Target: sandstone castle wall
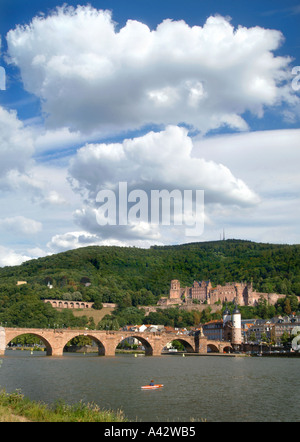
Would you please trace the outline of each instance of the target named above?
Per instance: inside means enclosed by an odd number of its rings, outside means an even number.
[[[207,304],[212,305],[219,301],[222,303],[233,302],[241,306],[255,306],[261,298],[266,299],[269,305],[273,305],[281,298],[283,298],[287,295],[272,293],[266,293],[256,292],[253,288],[252,283],[227,283],[223,286],[219,285],[213,287],[210,281],[194,281],[192,287],[181,287],[179,280],[172,280],[170,287],[169,297],[163,297],[158,301],[158,305],[165,306],[189,304],[196,300],[201,304]],[[298,297],[299,301],[300,303],[300,297]]]

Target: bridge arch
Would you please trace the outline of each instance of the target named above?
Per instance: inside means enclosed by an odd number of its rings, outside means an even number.
[[[207,352],[218,353],[219,353],[219,348],[215,343],[209,342],[207,344]]]
[[[233,350],[233,348],[229,345],[225,346],[223,348],[223,353],[231,353]]]
[[[118,345],[124,341],[126,339],[130,338],[134,338],[138,340],[142,345],[145,349],[145,355],[148,356],[152,356],[153,354],[153,348],[150,341],[149,337],[141,336],[138,334],[132,333],[132,334],[125,335],[120,337],[119,341],[116,344],[115,350],[116,350]]]
[[[81,336],[89,338],[98,345],[98,355],[104,356],[106,353],[106,349],[102,341],[97,337],[92,334],[94,333],[84,332],[80,333],[77,332],[72,335],[68,335],[67,340],[66,338],[62,344],[62,351],[63,351],[67,344],[72,340],[77,337],[81,337]]]
[[[6,346],[14,339],[20,337],[20,336],[29,335],[37,337],[45,346],[46,350],[46,354],[49,356],[51,356],[53,352],[53,349],[51,344],[45,337],[40,334],[36,332],[28,332],[20,331],[16,331],[13,333],[9,333],[9,334],[6,340]]]
[[[166,343],[164,347],[169,344],[175,341],[177,341],[181,343],[184,347],[186,352],[189,353],[195,353],[195,349],[191,343],[186,340],[186,339],[178,337],[174,337],[176,338],[173,338],[169,341]]]

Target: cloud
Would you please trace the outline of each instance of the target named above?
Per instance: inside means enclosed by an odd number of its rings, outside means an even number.
[[[67,203],[64,197],[58,194],[56,191],[53,190],[48,193],[45,198],[45,202],[47,202],[51,204],[62,205],[60,204],[65,204]]]
[[[8,111],[0,106],[0,187],[5,188],[9,187],[9,174],[13,172],[14,174],[24,173],[30,164],[31,157],[33,153],[34,149],[30,131],[26,129],[18,118],[15,111]]]
[[[86,246],[91,245],[97,245],[97,236],[82,231],[80,232],[70,232],[63,234],[58,234],[53,236],[51,240],[47,245],[51,250],[60,251],[64,250],[73,249],[81,246],[81,247],[85,244]]]
[[[194,140],[194,146],[193,155],[208,160],[219,161],[230,169],[233,174],[237,174],[250,185],[252,189],[262,197],[279,197],[291,195],[298,196],[300,193],[299,166],[300,160],[299,140],[300,138],[300,129],[286,129],[284,130],[260,131],[241,134],[235,134],[219,136]]]
[[[49,171],[53,172],[53,167],[48,167],[41,173],[38,171],[42,168],[37,164],[33,158],[35,151],[35,134],[29,127],[25,127],[18,117],[16,111],[8,111],[0,106],[0,190],[9,192],[22,193],[28,199],[34,199],[38,201],[47,200],[51,202],[56,202],[60,199],[54,196],[53,190],[50,183],[53,177]],[[56,177],[52,184],[54,187],[58,176],[58,171]]]
[[[123,226],[100,226],[97,222],[97,207],[95,200],[98,191],[104,187],[114,189],[119,181],[128,181],[128,189],[139,188],[148,192],[152,188],[205,189],[205,228],[202,236],[198,240],[219,239],[220,233],[225,226],[227,237],[231,237],[273,242],[282,242],[282,237],[288,243],[296,243],[299,235],[300,182],[298,168],[300,160],[299,142],[300,130],[283,130],[267,131],[191,139],[184,128],[169,126],[166,130],[115,144],[89,144],[80,149],[71,163],[70,174],[78,191],[85,195],[85,206],[74,211],[74,221],[80,228],[96,236],[100,242],[106,239],[114,239],[125,243],[146,240],[154,244],[162,243],[169,244],[189,241],[182,226],[153,226],[144,224]]]
[[[146,247],[155,244],[172,244],[195,240],[217,239],[223,227],[234,236],[256,240],[284,238],[292,242],[299,238],[299,196],[300,186],[297,167],[299,163],[299,130],[249,133],[245,114],[261,118],[267,108],[282,113],[282,117],[294,124],[299,117],[300,101],[291,84],[291,58],[274,55],[284,40],[281,32],[260,27],[233,27],[229,19],[219,16],[209,17],[204,24],[192,27],[183,21],[165,20],[153,29],[138,21],[130,20],[121,28],[113,20],[111,12],[94,9],[90,6],[58,8],[48,16],[35,17],[28,26],[18,26],[7,34],[9,61],[17,66],[25,89],[40,99],[44,118],[21,123],[16,112],[0,108],[0,185],[2,208],[0,226],[5,233],[0,250],[0,265],[20,263],[32,257],[47,254],[45,242],[52,253],[88,245],[112,245]],[[104,189],[116,190],[120,182],[128,183],[128,192],[139,188],[149,196],[153,189],[205,190],[205,231],[201,237],[187,239],[184,226],[166,226],[131,221],[125,226],[100,226],[97,219],[97,192]],[[243,132],[234,136],[208,137],[208,132],[223,126]],[[22,247],[13,251],[7,243],[17,234],[25,236]],[[98,142],[107,139],[121,139],[125,132],[127,139],[119,142]],[[191,138],[182,126],[190,128],[190,133],[201,133],[199,137]],[[135,133],[145,133],[150,127],[155,130],[138,137]],[[32,244],[30,234],[35,234],[36,244]]]
[[[143,136],[125,140],[121,143],[103,144],[88,144],[78,150],[77,155],[71,160],[69,171],[75,190],[87,192],[87,197],[94,202],[99,190],[116,186],[119,182],[126,181],[129,187],[148,190],[167,188],[171,190],[198,189],[205,190],[206,202],[217,201],[230,204],[252,205],[257,203],[258,197],[242,180],[235,178],[228,168],[215,162],[192,157],[193,142],[186,129],[175,126],[168,126],[165,130],[158,132],[150,132]]]
[[[42,230],[42,223],[22,216],[17,216],[1,219],[0,220],[0,228],[10,231],[17,234],[30,235],[34,235]]]
[[[68,232],[64,234],[58,234],[53,236],[47,246],[51,250],[55,253],[83,247],[95,245],[98,246],[102,246],[137,247],[147,248],[154,244],[153,241],[145,239],[143,240],[134,240],[130,239],[126,240],[122,240],[114,238],[108,238],[104,239],[100,236],[96,234],[92,234],[86,231],[74,231],[72,232]],[[160,244],[156,242],[155,244]]]
[[[96,200],[98,192],[102,190],[114,190],[118,203],[120,183],[126,183],[127,189],[126,199],[132,190],[142,191],[151,205],[152,191],[158,190],[177,191],[184,201],[184,190],[193,191],[193,202],[197,191],[204,191],[205,201],[205,216],[207,205],[219,203],[219,204],[245,208],[255,206],[259,201],[259,196],[248,187],[246,183],[232,174],[228,167],[216,162],[192,157],[193,141],[188,135],[187,129],[176,126],[168,126],[165,130],[158,132],[150,132],[143,136],[125,140],[121,143],[101,144],[88,144],[79,149],[76,156],[70,161],[69,175],[74,191],[81,195],[84,202],[82,208],[75,211],[73,215],[75,223],[85,232],[90,232],[93,241],[101,242],[112,239],[127,244],[130,240],[132,245],[143,241],[151,244],[180,242],[186,240],[188,220],[192,220],[191,213],[183,212],[188,215],[181,224],[175,225],[172,210],[170,226],[165,225],[161,221],[157,224],[152,222],[150,211],[145,219],[128,220],[127,225],[121,225],[118,221],[115,226],[107,225],[100,226],[97,212],[99,205]],[[205,222],[210,223],[210,218],[206,217]],[[195,211],[194,207],[192,212],[198,216]],[[197,237],[203,233],[199,231]],[[76,245],[79,240],[76,236]],[[133,205],[128,204],[128,209]]]
[[[32,259],[30,256],[24,255],[16,252],[6,247],[0,246],[0,267],[8,266],[12,266],[19,265],[28,260]]]
[[[6,192],[10,195],[22,194],[25,199],[44,204],[48,203],[53,204],[61,204],[66,201],[62,195],[66,188],[66,169],[63,170],[60,166],[48,164],[43,165],[38,163],[34,158],[37,144],[41,150],[39,143],[43,137],[37,134],[36,130],[29,127],[25,127],[18,117],[16,111],[9,111],[0,106],[0,191]],[[60,142],[62,137],[57,137]],[[54,138],[56,134],[51,134]]]
[[[16,111],[8,111],[0,106],[0,190],[6,194],[7,200],[6,205],[13,205],[16,195],[21,195],[26,200],[39,202],[44,201],[46,192],[48,191],[47,178],[48,173],[38,176],[36,163],[33,157],[35,150],[35,146],[33,132],[29,127],[25,127],[18,117]],[[2,207],[2,213],[6,209]]]
[[[255,206],[243,210],[219,204],[212,205],[207,207],[207,215],[215,222],[215,226],[220,228],[225,226],[229,233],[230,237],[250,239],[257,241],[276,243],[299,243],[300,189],[299,169],[300,157],[299,143],[300,135],[300,129],[278,130],[219,136],[211,137],[206,139],[194,140],[193,156],[221,162],[249,185],[251,189],[260,196],[260,202]]]
[[[286,84],[290,79],[288,68],[291,58],[275,56],[273,52],[282,44],[283,36],[279,31],[258,27],[248,28],[239,26],[236,30],[225,17],[211,15],[202,26],[190,26],[183,21],[165,20],[153,30],[141,22],[129,19],[123,28],[118,29],[109,11],[97,10],[89,6],[79,6],[75,9],[70,7],[58,8],[52,15],[35,17],[29,25],[18,27],[7,34],[8,49],[12,62],[19,67],[25,88],[40,98],[48,127],[55,129],[67,127],[74,131],[89,133],[96,130],[108,131],[134,129],[150,124],[176,125],[183,122],[203,132],[225,125],[238,130],[247,130],[248,126],[242,115],[247,110],[261,118],[266,107],[278,105],[285,101],[294,105],[300,101]]]
[[[31,131],[34,139],[35,151],[35,158],[37,161],[48,162],[55,162],[56,160],[60,161],[76,152],[76,146],[79,147],[90,139],[78,132],[72,131],[65,127],[59,128],[61,129],[48,130],[43,127],[38,127]],[[92,142],[94,137],[90,137]]]

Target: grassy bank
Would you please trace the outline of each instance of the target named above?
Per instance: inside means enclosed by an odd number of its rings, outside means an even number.
[[[32,401],[25,397],[18,391],[11,393],[6,393],[5,390],[0,390],[0,422],[127,422],[122,411],[109,411],[100,409],[96,404],[85,404],[81,402],[72,405],[68,405],[61,401],[56,402],[52,407],[42,402]]]

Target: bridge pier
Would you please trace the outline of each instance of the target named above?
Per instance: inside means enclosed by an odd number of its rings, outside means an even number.
[[[148,356],[160,356],[162,352],[163,346],[164,348],[164,343],[160,335],[156,336],[156,335],[150,340],[149,338],[149,346],[145,346],[145,355]]]
[[[195,353],[207,353],[207,337],[204,336],[203,333],[198,333],[200,334],[195,335],[195,341],[194,339],[195,345]]]
[[[102,355],[113,357],[115,356],[115,351],[120,339],[117,335],[115,331],[107,331],[105,335],[105,340],[104,347],[102,351]]]
[[[63,356],[63,348],[59,348],[55,349],[53,348],[48,350],[47,351],[47,356],[53,356],[58,357]]]

